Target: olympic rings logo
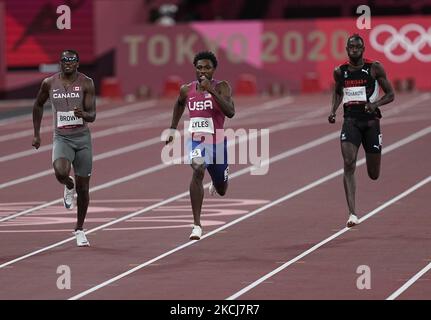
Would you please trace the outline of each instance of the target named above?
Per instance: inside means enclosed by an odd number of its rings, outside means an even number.
[[[380,25],[372,29],[370,33],[370,42],[373,48],[379,52],[383,52],[390,61],[397,63],[402,63],[410,59],[414,55],[420,62],[431,62],[431,54],[424,54],[420,51],[427,45],[431,48],[431,27],[426,30],[423,26],[412,23],[403,26],[398,32],[393,26],[385,24]],[[377,38],[380,34],[384,34],[388,32],[390,36],[382,43],[377,42]],[[404,49],[404,53],[399,54],[395,54],[393,50],[399,46]],[[406,35],[411,32],[414,32],[418,34],[414,40],[412,40]]]

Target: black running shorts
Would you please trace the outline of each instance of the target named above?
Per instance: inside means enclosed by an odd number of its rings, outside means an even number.
[[[361,144],[362,144],[366,153],[381,153],[382,147],[382,135],[380,131],[380,122],[378,119],[368,120],[362,120],[349,118],[345,118],[344,120],[342,129],[340,137],[341,143],[346,142],[351,142],[359,148]]]

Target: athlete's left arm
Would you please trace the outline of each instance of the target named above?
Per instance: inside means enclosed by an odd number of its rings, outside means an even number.
[[[85,82],[84,87],[84,92],[83,109],[76,107],[74,108],[75,114],[77,117],[81,117],[87,122],[94,122],[96,118],[96,99],[94,83],[92,79],[88,78]]]
[[[232,95],[232,91],[230,86],[228,82],[224,81],[221,81],[216,85],[214,89],[208,91],[214,96],[215,99],[219,104],[222,111],[228,118],[232,118],[235,114],[234,101],[233,103]]]
[[[382,65],[378,62],[373,62],[371,69],[371,73],[377,81],[379,85],[385,93],[380,99],[372,103],[367,103],[365,110],[370,113],[374,111],[377,107],[390,103],[394,100],[394,91],[391,84],[387,78],[386,73]]]

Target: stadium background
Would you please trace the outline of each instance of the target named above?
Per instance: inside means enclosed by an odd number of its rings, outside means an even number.
[[[250,2],[241,0],[232,1],[218,0],[207,1],[175,0],[1,0],[0,8],[0,90],[2,98],[11,99],[34,98],[41,80],[52,72],[51,64],[57,64],[59,53],[65,48],[77,49],[81,58],[81,71],[94,77],[99,97],[126,97],[130,99],[169,96],[176,93],[180,83],[189,81],[195,77],[190,64],[195,52],[206,49],[214,50],[221,62],[218,76],[230,81],[236,95],[288,94],[326,92],[331,88],[333,67],[345,61],[345,41],[349,34],[359,32],[366,41],[366,56],[383,63],[397,91],[430,90],[431,84],[424,69],[431,64],[430,25],[431,1],[425,1],[325,1],[286,1],[279,0]],[[72,19],[71,30],[60,30],[56,28],[57,15],[56,8],[63,4],[70,5]],[[356,21],[359,16],[356,11],[360,4],[370,5],[372,30],[357,30]],[[387,51],[370,42],[372,35],[382,47],[393,35],[402,39]],[[162,20],[168,16],[176,22],[170,26],[172,20]],[[390,28],[398,33],[390,34]]]
[[[428,198],[431,193],[430,162],[431,104],[430,81],[430,1],[387,0],[383,1],[231,1],[169,1],[179,9],[172,17],[158,15],[175,10],[164,1],[136,0],[31,0],[0,1],[0,87],[2,94],[0,101],[0,241],[3,245],[0,256],[0,299],[114,299],[167,300],[167,306],[177,299],[280,300],[280,314],[286,311],[285,299],[366,300],[375,299],[431,299],[431,235]],[[270,134],[269,161],[271,165],[268,174],[255,176],[255,161],[233,163],[230,169],[229,196],[221,198],[205,197],[203,211],[204,238],[200,242],[189,241],[192,219],[188,189],[191,173],[189,166],[161,163],[161,132],[169,126],[179,83],[193,80],[192,55],[208,47],[216,52],[221,64],[215,76],[230,81],[234,90],[236,117],[226,120],[226,128],[249,131],[241,146],[238,140],[236,154],[247,155],[242,146],[258,144],[258,138],[250,131],[268,129]],[[55,179],[51,163],[53,115],[47,102],[41,128],[42,146],[36,151],[31,145],[34,132],[31,111],[41,79],[52,73],[64,48],[75,48],[81,55],[81,71],[95,78],[98,97],[97,120],[90,125],[94,150],[94,168],[91,180],[91,201],[85,226],[91,248],[77,248],[72,234],[76,216],[62,205],[63,188]],[[360,149],[357,165],[357,210],[361,219],[360,226],[346,229],[347,210],[342,181],[343,167],[339,139],[342,122],[341,109],[335,124],[328,124],[333,67],[345,61],[345,36],[358,31],[365,39],[367,57],[382,61],[397,92],[395,101],[382,108],[384,129],[382,175],[378,182],[370,182],[365,166],[364,149]],[[66,3],[72,10],[72,30],[58,30],[56,7]],[[371,31],[358,30],[356,9],[360,3],[371,7]],[[72,273],[71,290],[59,289],[58,266],[69,266]],[[357,270],[365,265],[371,269],[372,290],[357,285],[362,276]],[[145,309],[157,307],[150,300]],[[156,312],[163,315],[170,314],[159,308]],[[373,45],[373,38],[385,46]]]

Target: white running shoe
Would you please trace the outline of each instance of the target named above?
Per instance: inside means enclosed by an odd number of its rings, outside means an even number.
[[[219,196],[218,192],[217,191],[213,184],[212,180],[211,182],[208,189],[209,190],[209,194],[212,196]]]
[[[76,230],[74,233],[74,234],[76,238],[77,246],[80,247],[86,246],[90,246],[90,244],[86,237],[85,232],[82,230]]]
[[[354,214],[350,214],[349,218],[346,225],[349,229],[350,228],[358,224],[359,224],[359,220],[357,216]]]
[[[65,208],[70,210],[73,209],[74,205],[75,184],[75,182],[74,178],[71,176],[70,176],[74,184],[74,186],[72,189],[68,189],[66,185],[64,187],[64,195],[63,199]]]
[[[194,224],[192,232],[190,235],[190,240],[200,240],[200,239],[202,235],[202,228],[199,226]]]

